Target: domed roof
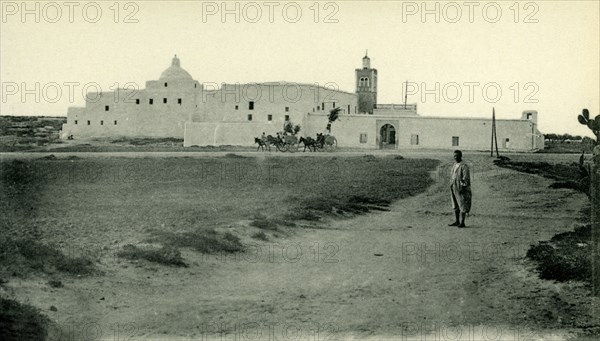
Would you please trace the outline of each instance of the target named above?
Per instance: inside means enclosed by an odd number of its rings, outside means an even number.
[[[193,80],[192,76],[186,71],[180,67],[180,61],[175,54],[175,56],[172,61],[172,65],[164,71],[162,73],[159,80]]]

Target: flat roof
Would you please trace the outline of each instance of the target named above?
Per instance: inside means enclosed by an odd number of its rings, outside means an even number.
[[[299,82],[277,81],[269,81],[267,82],[262,82],[240,83],[226,83],[224,82],[220,84],[223,85],[259,85],[272,86],[295,85],[309,87],[317,87],[321,88],[325,90],[336,92],[357,96],[357,94],[353,92],[343,91],[345,90],[334,89],[328,88],[318,83],[305,83]],[[208,92],[216,92],[221,90],[221,88],[214,90],[208,90]]]
[[[411,115],[392,115],[358,114],[347,114],[339,117],[349,116],[350,117],[361,117],[384,118],[397,118],[402,117],[402,118],[425,119],[432,119],[461,120],[482,120],[491,121],[493,118],[477,117],[457,117],[433,116]],[[497,117],[496,121],[528,121],[534,123],[530,120],[524,119],[498,119]],[[322,116],[326,116],[329,114],[319,113],[307,113],[310,115]]]

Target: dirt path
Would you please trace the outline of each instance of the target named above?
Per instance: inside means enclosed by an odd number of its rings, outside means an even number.
[[[530,244],[551,238],[554,234],[570,230],[587,198],[573,191],[547,189],[550,180],[510,171],[477,174],[473,180],[474,204],[466,229],[447,227],[453,219],[445,184],[439,182],[423,194],[397,202],[389,212],[374,213],[352,219],[332,221],[322,229],[304,229],[293,232],[290,237],[257,245],[239,258],[201,255],[193,252],[183,253],[192,266],[178,269],[140,263],[133,264],[106,257],[101,260],[107,276],[67,281],[64,289],[47,289],[44,283],[10,281],[16,293],[38,307],[57,307],[58,311],[44,311],[53,319],[92,340],[192,339],[243,340],[332,340],[336,339],[457,340],[504,340],[563,339],[568,333],[590,326],[592,321],[587,290],[580,284],[560,284],[539,280],[523,257]]]

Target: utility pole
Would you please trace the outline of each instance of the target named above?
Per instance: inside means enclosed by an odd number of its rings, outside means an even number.
[[[408,108],[407,107],[407,89],[408,81],[405,82],[404,101],[404,109]]]
[[[497,140],[496,124],[495,115],[495,108],[493,108],[492,124],[492,128],[491,145],[490,156],[493,157],[494,145],[495,143],[496,157],[499,157],[498,145]]]
[[[495,113],[493,108],[492,126],[491,135],[491,142],[490,153],[490,157],[493,157],[494,142],[495,124]]]
[[[495,110],[493,107],[493,112],[494,130],[494,137],[496,149],[496,157],[498,158],[500,157],[498,149],[497,134],[497,129],[495,117]]]

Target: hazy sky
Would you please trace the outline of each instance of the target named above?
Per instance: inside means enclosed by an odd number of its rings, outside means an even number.
[[[72,6],[61,2],[27,2],[27,8],[22,8],[21,2],[2,1],[1,62],[2,101],[0,111],[4,115],[66,115],[67,106],[84,106],[82,92],[87,84],[97,83],[103,91],[132,82],[144,89],[145,81],[157,79],[176,53],[180,57],[182,66],[199,82],[222,83],[280,81],[326,84],[335,83],[342,90],[354,92],[355,88],[355,68],[359,68],[366,49],[379,76],[378,103],[403,103],[403,81],[412,81],[407,102],[417,104],[421,115],[442,116],[489,117],[494,106],[499,118],[518,118],[523,110],[538,109],[540,131],[589,135],[587,129],[577,123],[576,116],[585,106],[594,116],[600,113],[600,25],[598,1],[537,1],[427,2],[424,9],[421,1],[319,2],[230,2],[226,5],[230,12],[223,17],[221,2],[187,1],[73,2]],[[74,98],[69,98],[69,89],[74,89]],[[23,86],[32,93],[24,95]]]

